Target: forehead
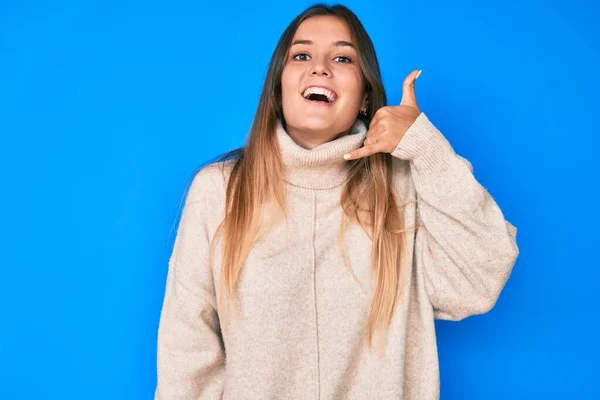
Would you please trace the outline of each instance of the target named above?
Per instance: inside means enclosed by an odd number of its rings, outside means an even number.
[[[315,16],[304,20],[299,26],[294,35],[293,40],[299,39],[308,40],[313,40],[317,44],[321,43],[329,45],[332,41],[339,40],[351,41],[351,31],[343,20],[334,16]]]

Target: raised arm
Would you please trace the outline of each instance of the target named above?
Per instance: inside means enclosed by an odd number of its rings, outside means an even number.
[[[400,105],[383,107],[377,110],[370,123],[363,146],[345,156],[346,159],[355,159],[384,151],[401,160],[409,160],[411,177],[415,188],[417,201],[417,227],[414,254],[417,269],[424,274],[426,290],[437,319],[459,320],[474,314],[483,314],[493,307],[510,275],[519,252],[516,241],[516,228],[505,219],[497,203],[475,178],[470,162],[456,153],[448,141],[420,110],[416,100],[414,83],[422,71],[414,70],[403,81],[403,94]]]
[[[421,113],[405,134],[392,155],[401,159],[410,160],[411,174],[417,196],[417,229],[414,253],[416,265],[424,274],[427,293],[433,306],[435,318],[456,321],[472,315],[485,313],[493,307],[510,275],[519,252],[516,241],[516,228],[505,219],[499,206],[474,176],[472,167],[469,161],[455,153],[449,142],[429,120],[425,114]]]

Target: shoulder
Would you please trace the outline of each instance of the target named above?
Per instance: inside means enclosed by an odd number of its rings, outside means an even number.
[[[201,167],[194,172],[189,188],[186,203],[197,202],[201,202],[218,203],[225,200],[225,195],[227,186],[231,172],[235,164],[236,160],[230,159],[225,161],[211,162]]]

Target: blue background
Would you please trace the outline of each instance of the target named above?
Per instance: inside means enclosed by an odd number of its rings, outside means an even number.
[[[271,53],[286,25],[311,2],[87,1],[1,1],[0,6],[0,169],[2,184],[2,327],[0,331],[0,399],[151,399],[156,380],[156,337],[169,256],[185,191],[195,169],[218,154],[243,144],[253,117]],[[598,342],[598,218],[599,51],[598,6],[590,1],[355,1],[345,2],[359,16],[376,45],[390,104],[400,102],[402,79],[415,68],[424,70],[416,85],[419,104],[457,150],[474,164],[475,175],[501,206],[507,219],[517,226],[520,257],[494,310],[459,322],[437,321],[442,399],[519,399],[600,398],[597,376],[600,352]]]

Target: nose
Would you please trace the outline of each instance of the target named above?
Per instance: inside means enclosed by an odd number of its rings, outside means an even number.
[[[326,63],[322,60],[315,60],[312,64],[311,66],[310,75],[325,76],[331,76],[331,72]]]

